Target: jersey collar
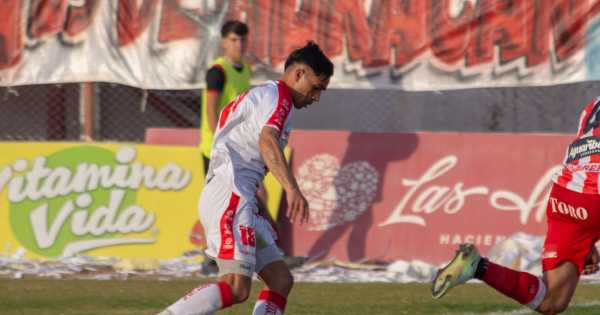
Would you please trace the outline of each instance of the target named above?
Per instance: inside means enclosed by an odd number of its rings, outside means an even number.
[[[286,84],[286,83],[281,80],[278,80],[277,82],[278,88],[282,93],[285,98],[292,106],[293,109],[295,107],[290,93],[289,88]]]

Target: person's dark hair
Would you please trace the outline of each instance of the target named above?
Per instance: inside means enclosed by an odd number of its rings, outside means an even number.
[[[334,68],[332,63],[329,59],[322,51],[318,45],[314,41],[309,41],[305,46],[297,49],[292,52],[288,57],[285,63],[284,69],[286,70],[292,65],[296,63],[302,63],[307,65],[314,71],[317,76],[325,75],[329,77],[333,76],[333,70]]]
[[[245,36],[247,35],[249,31],[247,26],[245,23],[235,20],[229,20],[222,26],[221,30],[221,34],[222,38],[224,38],[231,33],[234,33],[239,36]]]

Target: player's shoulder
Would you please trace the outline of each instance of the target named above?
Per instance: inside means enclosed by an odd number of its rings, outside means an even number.
[[[218,59],[214,60],[207,71],[208,72],[219,72],[223,74],[225,73],[224,64],[224,59],[222,58],[216,58]]]
[[[251,89],[250,92],[251,97],[264,101],[275,100],[275,101],[279,98],[278,86],[276,81],[268,81]]]
[[[277,82],[275,81],[266,81],[266,82],[262,84],[255,87],[254,89],[259,93],[267,94],[272,95],[277,95],[278,87]]]

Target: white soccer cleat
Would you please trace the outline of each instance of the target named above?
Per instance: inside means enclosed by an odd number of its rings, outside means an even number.
[[[451,262],[443,268],[439,270],[432,283],[432,294],[433,298],[438,299],[442,297],[447,291],[456,286],[464,283],[473,278],[478,266],[481,257],[476,247],[472,244],[461,244],[456,252],[455,256]]]

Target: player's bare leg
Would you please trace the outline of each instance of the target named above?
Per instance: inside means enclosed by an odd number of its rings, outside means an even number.
[[[571,299],[575,291],[579,278],[577,267],[573,264],[569,262],[565,262],[560,265],[557,268],[544,272],[544,279],[547,289],[546,294],[539,307],[535,310],[543,314],[557,314],[564,311],[568,306]]]
[[[235,304],[242,303],[248,299],[251,288],[251,278],[247,276],[239,274],[228,274],[221,276],[219,280],[226,283],[230,285],[232,293],[232,298],[233,296],[232,303]]]
[[[283,261],[279,260],[268,264],[258,273],[266,286],[260,293],[252,315],[275,314],[279,315],[283,314],[287,300],[287,298],[293,286],[293,278],[286,264]]]
[[[181,298],[158,315],[208,315],[213,314],[217,311],[228,307],[235,304],[244,302],[248,298],[251,286],[251,278],[244,275],[231,273],[221,276],[218,283],[208,284],[204,284],[194,289],[185,296]]]

